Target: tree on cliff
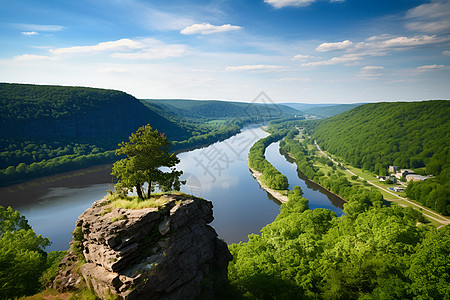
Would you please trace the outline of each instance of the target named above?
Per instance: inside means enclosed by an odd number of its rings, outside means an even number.
[[[116,185],[116,191],[135,188],[139,199],[150,198],[151,193],[155,186],[159,186],[160,189],[164,190],[179,189],[182,183],[178,180],[183,171],[176,171],[174,166],[180,161],[174,153],[169,153],[170,143],[167,138],[156,130],[153,131],[149,124],[139,128],[136,133],[132,133],[129,138],[129,142],[122,142],[119,146],[120,148],[116,150],[116,155],[126,155],[127,157],[114,163],[112,171],[112,175],[118,178],[118,182]],[[162,167],[170,168],[170,172],[163,172]],[[146,193],[143,186],[145,182],[149,185]]]

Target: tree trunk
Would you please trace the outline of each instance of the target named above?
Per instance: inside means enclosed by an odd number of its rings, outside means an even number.
[[[143,193],[142,192],[141,187],[140,185],[136,185],[136,189],[138,196],[140,199],[144,199]]]
[[[148,183],[148,191],[147,192],[148,196],[146,197],[150,198],[151,194],[152,183],[150,180]]]

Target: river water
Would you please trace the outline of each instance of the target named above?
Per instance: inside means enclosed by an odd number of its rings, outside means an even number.
[[[183,192],[207,199],[213,202],[215,219],[211,224],[216,230],[219,236],[229,244],[248,241],[247,236],[252,233],[259,233],[260,229],[274,220],[278,213],[280,203],[262,189],[250,173],[247,164],[247,157],[250,147],[259,139],[268,135],[257,127],[251,127],[224,141],[216,143],[204,148],[178,154],[180,161],[176,168],[185,171],[181,179],[188,181],[182,188]],[[113,190],[113,179],[111,175],[111,165],[105,165],[52,176],[5,188],[0,188],[0,206],[11,206],[25,216],[36,233],[49,238],[53,244],[45,249],[51,251],[68,249],[72,231],[79,215],[96,201],[104,197],[108,189]],[[338,202],[329,195],[324,195],[317,188],[298,178],[295,165],[287,161],[278,151],[278,142],[268,147],[266,154],[268,160],[288,178],[291,185],[301,185],[305,198],[310,200],[310,208],[322,207],[331,209],[339,215],[343,212],[339,207],[343,204]]]

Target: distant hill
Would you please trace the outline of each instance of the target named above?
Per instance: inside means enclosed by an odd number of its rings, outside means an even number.
[[[139,100],[128,94],[120,91],[94,88],[0,83],[0,186],[11,184],[29,179],[111,162],[118,158],[114,154],[119,142],[127,140],[129,135],[143,125],[149,124],[172,140],[172,150],[180,150],[208,144],[225,139],[237,133],[244,124],[251,122],[269,121],[275,118],[289,118],[299,112],[287,106],[250,104],[246,103],[219,101],[171,100]]]
[[[1,129],[0,138],[28,139],[45,138],[60,138],[84,140],[118,138],[123,139],[143,125],[149,123],[154,127],[164,132],[173,139],[182,139],[186,136],[187,132],[176,124],[147,107],[134,97],[121,91],[79,87],[33,85],[0,83],[0,123]]]
[[[206,120],[211,120],[229,118],[247,118],[264,120],[268,120],[277,117],[284,117],[298,115],[302,115],[302,113],[295,109],[285,105],[252,103],[225,101],[213,100],[198,100],[176,99],[143,99],[142,102],[153,109],[160,112],[166,116],[171,117],[167,114],[179,116],[185,118],[202,118]]]
[[[385,173],[389,165],[394,165],[400,168],[413,169],[417,172],[426,175],[433,175],[437,177],[420,184],[424,191],[415,192],[412,198],[420,201],[430,207],[435,208],[441,213],[450,214],[450,100],[436,100],[434,101],[408,102],[380,103],[362,105],[341,114],[319,122],[313,133],[320,146],[331,153],[342,157],[356,167],[362,168],[378,174]],[[431,193],[434,189],[439,196]],[[431,194],[434,198],[427,197]]]
[[[327,118],[344,112],[361,105],[365,103],[343,104],[317,104],[295,103],[283,103],[284,105],[289,106],[298,110],[306,114],[316,116],[322,118]]]

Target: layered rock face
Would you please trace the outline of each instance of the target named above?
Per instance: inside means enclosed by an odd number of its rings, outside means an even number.
[[[101,299],[110,294],[126,299],[196,299],[201,295],[209,299],[214,298],[213,286],[204,282],[213,283],[215,278],[226,276],[228,263],[232,258],[225,243],[217,238],[215,230],[208,225],[213,219],[211,202],[199,198],[174,195],[166,195],[167,203],[157,208],[146,208],[137,210],[117,208],[111,209],[108,205],[108,200],[104,199],[96,202],[80,216],[76,224],[73,245],[78,247],[82,252],[86,263],[82,265],[79,271],[84,279],[95,291]],[[61,271],[55,281],[57,289],[68,288],[78,281],[74,271]],[[74,255],[70,252],[62,264],[69,264]]]

